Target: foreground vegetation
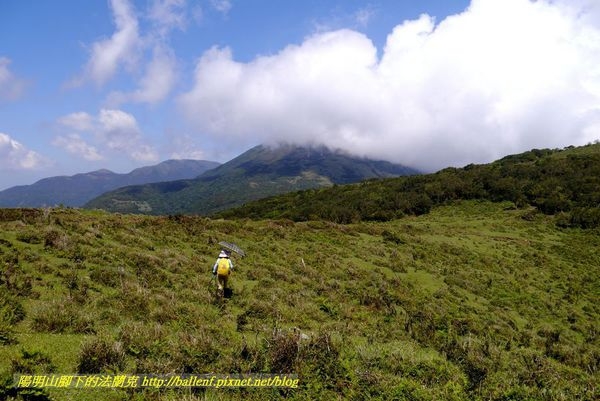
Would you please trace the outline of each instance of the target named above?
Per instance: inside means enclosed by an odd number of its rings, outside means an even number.
[[[600,356],[600,236],[598,231],[556,227],[556,219],[529,209],[516,209],[514,204],[466,201],[433,209],[429,214],[390,221],[339,225],[323,221],[293,222],[288,220],[232,221],[180,216],[161,217],[127,216],[66,209],[26,210],[0,210],[0,374],[0,398],[71,400],[209,400],[322,399],[381,400],[598,400]],[[299,374],[299,389],[94,390],[54,389],[32,394],[10,388],[14,372],[253,373],[279,372]],[[214,299],[210,271],[221,239],[235,242],[247,252],[247,258],[234,260],[239,267],[232,279],[234,297],[220,302]]]

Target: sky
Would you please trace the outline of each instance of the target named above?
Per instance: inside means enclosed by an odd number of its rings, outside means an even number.
[[[0,189],[32,183],[44,177],[75,174],[105,168],[121,173],[165,160],[189,158],[225,162],[258,144],[324,145],[357,155],[400,163],[429,172],[447,167],[489,162],[506,155],[533,149],[584,145],[600,139],[600,2],[596,0],[286,0],[0,0]]]

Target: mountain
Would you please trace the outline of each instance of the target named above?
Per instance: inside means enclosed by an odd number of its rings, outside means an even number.
[[[196,177],[206,171],[219,166],[217,162],[198,160],[168,160],[156,165],[138,168],[126,174],[119,174],[105,169],[69,176],[59,176],[42,179],[31,185],[16,186],[0,192],[0,207],[37,207],[59,205],[78,207],[97,196],[101,194],[123,186],[173,180]]]
[[[287,145],[274,148],[259,145],[226,163],[192,180],[182,180],[122,188],[102,195],[86,204],[86,208],[98,208],[118,212],[161,214],[207,214],[237,206],[249,201],[292,191],[361,181],[366,179],[418,174],[416,170],[403,166],[383,161],[377,161],[356,157],[337,151],[333,151],[323,147],[300,147]]]
[[[486,164],[446,169],[434,174],[376,180],[305,191],[268,199],[273,211],[284,210],[293,198],[300,200],[290,211],[306,209],[311,213],[346,210],[372,220],[373,209],[407,216],[381,221],[338,224],[316,218],[306,222],[280,219],[236,220],[179,215],[157,216],[124,215],[70,208],[0,210],[0,399],[71,400],[75,391],[97,401],[121,399],[192,400],[208,399],[256,401],[269,400],[519,400],[598,400],[600,295],[600,230],[567,227],[566,222],[588,222],[600,208],[600,144],[576,148],[534,150]],[[160,392],[134,371],[179,378],[181,372],[252,372],[251,378],[291,377],[296,384],[246,387],[238,382],[196,391],[184,385]],[[221,248],[219,241],[232,242],[245,251],[246,257],[233,253],[236,269],[228,282],[229,298],[217,299],[211,268]],[[102,388],[64,388],[54,380],[91,375],[125,378],[138,387],[114,385],[110,392]],[[243,176],[241,165],[251,170],[247,160],[229,166]]]
[[[469,165],[462,168],[448,168],[432,174],[387,179],[288,194],[248,203],[241,207],[221,212],[219,217],[232,218],[283,218],[299,221],[323,219],[339,223],[347,223],[365,220],[387,221],[407,215],[418,215],[427,213],[432,207],[458,200],[470,200],[509,201],[519,208],[533,206],[539,212],[550,215],[556,215],[559,225],[587,228],[600,227],[600,144],[590,144],[582,147],[569,147],[562,149],[535,149],[520,154],[508,156],[489,164]]]

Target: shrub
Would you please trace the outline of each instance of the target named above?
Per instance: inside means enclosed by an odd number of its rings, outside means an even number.
[[[463,338],[451,338],[443,345],[442,350],[446,355],[448,360],[460,366],[462,370],[466,375],[469,382],[467,390],[471,392],[476,392],[486,378],[492,372],[489,345],[489,342],[482,343],[475,337],[470,337],[466,340]]]
[[[237,327],[238,331],[250,330],[258,328],[258,324],[255,324],[256,321],[267,319],[272,316],[276,315],[277,311],[275,307],[272,303],[266,301],[254,300],[243,313],[239,314],[236,319]]]
[[[120,332],[119,339],[123,345],[124,352],[135,357],[142,358],[146,358],[158,349],[161,342],[164,342],[165,338],[164,331],[161,324],[146,325],[140,322],[134,322],[130,323],[127,323],[121,328]]]
[[[94,327],[93,320],[88,317],[82,315],[79,307],[70,301],[57,301],[43,306],[34,311],[32,318],[32,330],[40,332],[63,333],[84,333],[89,334],[95,332]]]
[[[275,332],[269,342],[269,350],[268,348],[270,372],[275,373],[290,373],[294,371],[294,367],[298,354],[298,339],[293,333],[287,332]]]
[[[237,357],[243,361],[245,361],[241,364],[247,368],[238,369],[238,370],[250,372],[259,372],[263,370],[265,366],[266,362],[266,355],[263,348],[256,346],[248,345],[245,341]]]
[[[382,231],[382,236],[384,241],[393,243],[398,245],[401,244],[405,244],[405,242],[398,234],[391,232],[387,230]]]
[[[66,250],[70,243],[69,237],[65,234],[61,232],[56,229],[50,229],[45,233],[44,238],[44,246],[47,248],[51,248],[59,250]]]
[[[121,342],[112,342],[105,338],[101,338],[97,337],[88,342],[83,344],[78,358],[77,373],[96,373],[109,372],[107,373],[122,371],[125,367],[125,355]]]
[[[130,262],[137,278],[139,282],[148,287],[160,287],[165,286],[168,282],[168,277],[162,268],[164,264],[164,261],[156,256],[150,254],[136,253],[129,256]]]
[[[124,274],[124,269],[122,274],[116,269],[112,267],[101,266],[93,269],[90,273],[90,279],[95,282],[101,284],[105,286],[114,287],[118,286],[122,282]]]
[[[40,351],[28,351],[22,348],[20,356],[11,360],[12,370],[16,373],[27,373],[31,374],[38,373],[51,373],[56,371],[56,367],[52,362],[51,358],[42,352]]]
[[[33,289],[32,278],[29,274],[26,274],[19,270],[17,270],[12,276],[10,280],[7,284],[7,286],[12,293],[18,296],[25,297],[35,296],[35,293],[31,290]]]
[[[12,327],[3,322],[0,322],[0,345],[8,345],[17,343],[17,341],[13,331]]]
[[[138,284],[125,281],[123,285],[122,290],[118,297],[121,311],[129,316],[142,320],[148,319],[150,311],[148,299],[150,292]]]
[[[25,311],[19,299],[16,297],[5,292],[1,292],[0,295],[0,323],[4,323],[8,325],[13,325],[21,321],[25,318]]]
[[[177,353],[174,359],[181,368],[184,373],[194,373],[200,371],[205,371],[211,368],[216,361],[223,357],[223,351],[224,347],[222,344],[218,344],[215,337],[202,334],[198,336],[185,332],[179,335],[177,339]]]
[[[25,231],[17,234],[16,239],[21,242],[32,244],[38,244],[42,243],[42,239],[38,233],[34,231]]]
[[[322,333],[311,338],[308,344],[302,345],[299,349],[297,367],[301,381],[309,381],[315,383],[320,383],[319,386],[325,389],[332,390],[339,394],[343,392],[348,386],[348,373],[340,358],[339,346],[333,341],[329,333]]]
[[[14,380],[12,374],[8,371],[0,377],[0,400],[14,400],[37,401],[51,401],[50,397],[45,389],[33,388],[17,388],[14,384]]]
[[[588,229],[593,228],[600,227],[600,207],[595,207],[593,208],[575,208],[571,213],[571,224],[574,226]]]

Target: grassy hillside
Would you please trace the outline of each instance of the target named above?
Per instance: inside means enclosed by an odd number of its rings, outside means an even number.
[[[183,391],[53,390],[45,395],[54,400],[204,400],[335,399],[366,400],[595,400],[599,396],[600,340],[600,232],[557,227],[551,217],[509,207],[513,204],[466,201],[433,209],[429,214],[386,222],[366,222],[344,225],[318,221],[294,223],[288,220],[215,220],[182,216],[163,217],[127,216],[64,209],[30,210],[0,210],[0,371],[6,378],[15,371],[71,373],[96,371],[142,373],[191,372],[197,373],[272,372],[298,373],[301,382],[298,389],[243,389]],[[210,271],[221,239],[235,242],[247,252],[247,258],[234,260],[239,268],[232,279],[233,297],[220,303],[213,298]],[[0,393],[14,391],[4,385]]]
[[[276,218],[285,218],[297,221],[324,219],[339,223],[366,221],[385,221],[408,215],[418,215],[426,213],[433,207],[457,200],[474,199],[497,201],[511,201],[518,207],[533,206],[544,213],[557,215],[559,224],[563,226],[574,226],[586,228],[600,226],[600,143],[581,147],[571,147],[564,149],[537,149],[517,155],[508,156],[493,163],[482,165],[469,165],[463,168],[448,168],[434,174],[367,181],[358,184],[286,194],[268,199],[248,203],[242,207],[220,213],[223,217]]]

